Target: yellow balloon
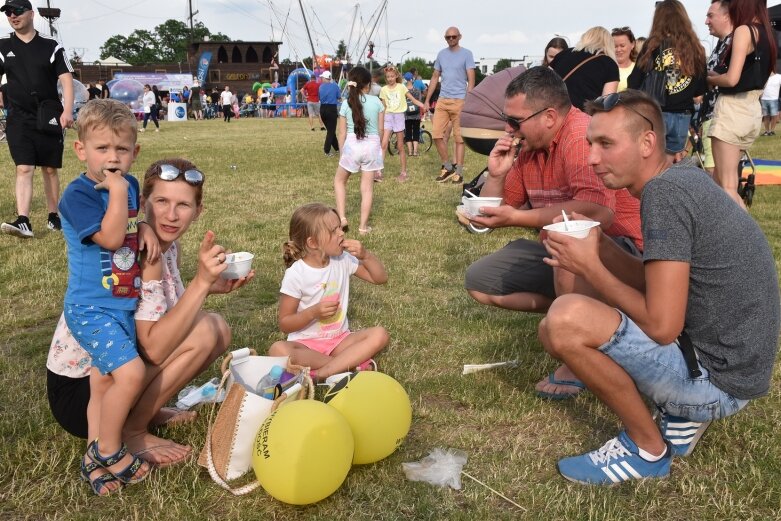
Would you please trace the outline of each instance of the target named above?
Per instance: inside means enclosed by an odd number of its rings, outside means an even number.
[[[301,400],[283,406],[269,416],[262,424],[256,437],[253,454],[253,467],[260,485],[273,497],[288,504],[303,505],[314,503],[327,497],[337,490],[345,479],[350,468],[354,447],[353,435],[344,417],[331,407],[315,400]]]
[[[328,391],[324,399],[330,405],[343,414],[352,429],[355,441],[354,464],[366,464],[378,461],[392,454],[402,442],[410,429],[412,413],[409,397],[401,385],[390,376],[374,371],[363,371],[350,378],[345,378]]]

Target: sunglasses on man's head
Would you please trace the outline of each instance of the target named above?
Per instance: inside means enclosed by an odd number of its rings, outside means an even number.
[[[9,17],[13,14],[13,15],[20,16],[24,14],[26,12],[30,10],[22,7],[14,7],[5,10],[6,16]]]
[[[189,184],[194,186],[198,186],[202,184],[204,179],[203,173],[198,170],[192,169],[182,171],[178,168],[172,165],[167,164],[163,164],[158,166],[157,172],[150,175],[152,176],[156,176],[165,181],[174,181],[182,175],[185,181]]]
[[[518,118],[507,115],[503,113],[500,115],[501,119],[505,122],[515,131],[519,131],[523,123],[546,111],[548,107],[544,107],[546,108],[541,109],[529,116],[525,118]]]
[[[609,112],[619,104],[622,100],[621,93],[612,93],[607,95],[601,96],[595,99],[594,103],[599,105],[603,108],[605,112]],[[638,115],[648,122],[652,131],[655,131],[653,122],[646,116],[631,106],[623,102],[622,106]]]

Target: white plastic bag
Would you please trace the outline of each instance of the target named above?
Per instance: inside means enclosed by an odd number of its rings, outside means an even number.
[[[429,455],[417,462],[402,463],[403,470],[410,481],[422,481],[439,486],[449,486],[456,490],[461,490],[461,471],[467,460],[467,453],[454,449],[444,450],[436,447]]]

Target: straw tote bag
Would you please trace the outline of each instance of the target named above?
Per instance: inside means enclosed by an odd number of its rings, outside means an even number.
[[[288,357],[275,357],[257,356],[253,349],[245,348],[231,352],[224,360],[221,368],[223,375],[218,390],[227,389],[227,395],[212,423],[216,405],[212,405],[209,416],[209,427],[205,443],[198,460],[198,464],[207,468],[211,477],[218,485],[236,495],[243,495],[255,489],[259,484],[255,481],[245,486],[234,488],[227,482],[243,476],[251,467],[253,446],[258,429],[268,415],[286,402],[301,399],[313,399],[314,387],[307,368],[290,364]],[[297,375],[298,382],[273,401],[254,392],[260,380],[275,364],[286,368],[287,372]]]

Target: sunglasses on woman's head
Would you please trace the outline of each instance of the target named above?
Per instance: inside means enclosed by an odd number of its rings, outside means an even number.
[[[187,183],[194,186],[198,186],[202,184],[204,179],[203,173],[198,170],[192,169],[182,171],[178,168],[172,165],[167,164],[163,164],[158,166],[157,172],[152,174],[165,181],[173,181],[182,176]]]
[[[609,112],[619,104],[622,100],[620,93],[612,93],[607,95],[598,97],[594,101],[594,103],[599,105],[603,108],[605,112]],[[634,108],[626,103],[623,103],[622,106],[638,115],[648,122],[652,131],[655,131],[654,124],[650,119]]]

